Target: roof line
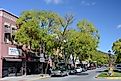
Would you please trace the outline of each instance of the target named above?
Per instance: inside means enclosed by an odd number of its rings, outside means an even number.
[[[12,13],[2,8],[0,8],[0,11],[3,11],[17,18],[19,18],[19,17]]]

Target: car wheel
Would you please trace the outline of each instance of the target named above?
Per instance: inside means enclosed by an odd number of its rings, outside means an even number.
[[[62,73],[61,76],[62,77],[63,77]]]
[[[66,76],[70,75],[68,74],[70,73],[66,73]]]
[[[62,77],[65,75],[61,74],[61,78]]]

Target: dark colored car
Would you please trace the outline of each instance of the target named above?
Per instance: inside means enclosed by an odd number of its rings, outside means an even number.
[[[53,76],[67,76],[68,74],[67,70],[63,68],[64,69],[54,69],[52,70],[50,75]]]

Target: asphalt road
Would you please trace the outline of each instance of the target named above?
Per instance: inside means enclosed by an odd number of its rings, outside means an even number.
[[[99,68],[101,69],[91,70],[90,70],[86,72],[76,75],[71,75],[64,77],[54,77],[43,79],[38,79],[33,81],[121,81],[121,80],[117,80],[105,79],[99,79],[95,78],[96,75],[100,73],[100,72],[104,70],[104,68]]]

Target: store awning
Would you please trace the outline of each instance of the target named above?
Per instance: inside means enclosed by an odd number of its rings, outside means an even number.
[[[10,58],[5,58],[6,61],[12,61],[15,62],[13,61],[17,62],[15,61],[19,62],[23,60],[22,59],[18,59]]]

